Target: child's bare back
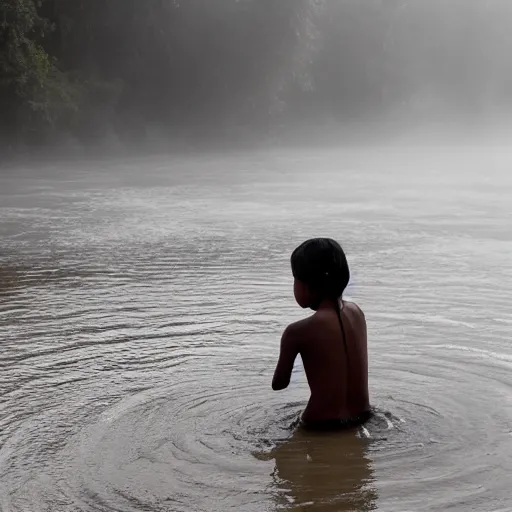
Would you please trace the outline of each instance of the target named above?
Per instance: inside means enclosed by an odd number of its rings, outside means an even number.
[[[348,267],[341,248],[331,240],[319,238],[320,242],[327,240],[327,249],[320,243],[320,258],[310,257],[318,253],[317,240],[305,242],[313,243],[305,260],[310,264],[296,264],[294,293],[297,301],[303,308],[310,307],[316,311],[312,316],[290,325],[282,335],[280,355],[272,384],[273,389],[280,390],[288,386],[295,359],[299,353],[302,359],[311,392],[311,397],[302,417],[304,426],[314,428],[345,428],[364,423],[369,416],[368,367],[366,321],[363,312],[356,304],[338,300],[348,281]],[[329,251],[336,251],[339,247],[341,262],[331,262]],[[318,275],[327,277],[327,281],[318,280]],[[345,265],[347,276],[343,275]]]

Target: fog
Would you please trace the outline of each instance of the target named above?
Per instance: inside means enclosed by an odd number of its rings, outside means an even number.
[[[418,139],[486,135],[496,129],[507,134],[512,96],[512,64],[508,57],[511,40],[512,5],[506,0],[431,0],[427,1],[383,0],[218,0],[214,2],[203,0],[121,0],[78,2],[47,0],[38,8],[32,0],[0,3],[0,12],[8,22],[1,29],[0,69],[3,78],[0,84],[0,141],[4,150],[24,151],[31,147],[71,148],[198,149],[203,147],[302,143],[342,145],[356,140],[363,143],[417,133]],[[23,34],[21,46],[13,40],[17,29]]]

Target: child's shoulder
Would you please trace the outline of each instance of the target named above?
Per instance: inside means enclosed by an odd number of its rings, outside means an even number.
[[[318,332],[318,330],[322,328],[326,321],[323,314],[319,312],[314,312],[313,314],[305,318],[292,323],[285,329],[285,333],[288,337],[296,339],[307,337],[308,334]]]
[[[355,302],[353,300],[347,299],[343,299],[343,307],[350,311],[354,312],[364,317],[364,313],[360,306]]]
[[[314,314],[308,317],[294,322],[290,324],[286,327],[285,332],[291,335],[294,335],[300,333],[309,328],[314,320]]]
[[[285,330],[283,334],[283,340],[287,340],[291,342],[295,342],[299,341],[304,338],[309,331],[314,327],[317,322],[317,319],[315,319],[315,314],[308,317],[294,322],[288,325]]]

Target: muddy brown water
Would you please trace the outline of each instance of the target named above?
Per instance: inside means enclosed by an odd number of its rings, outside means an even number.
[[[2,169],[0,180],[0,512],[304,511],[512,511],[510,480],[512,472],[512,300],[511,160],[503,149],[458,149],[445,150],[289,151],[221,156],[209,155]],[[345,246],[354,275],[346,295],[364,307],[369,327],[371,401],[380,413],[362,430],[338,435],[311,435],[289,429],[309,398],[304,373],[298,360],[289,390],[276,394],[269,389],[281,332],[288,323],[305,315],[294,303],[288,260],[292,248],[309,236],[333,236]]]

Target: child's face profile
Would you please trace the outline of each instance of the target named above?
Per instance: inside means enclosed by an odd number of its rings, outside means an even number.
[[[308,308],[312,303],[312,293],[308,285],[301,281],[295,278],[294,283],[294,296],[297,303],[300,307],[304,308]]]

